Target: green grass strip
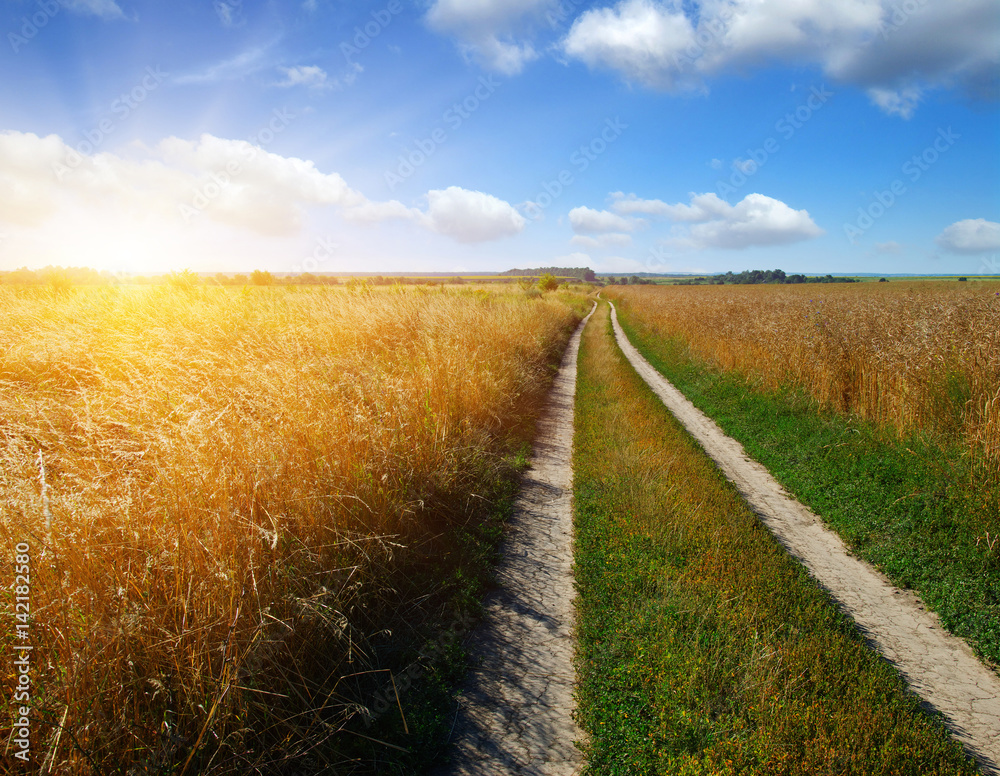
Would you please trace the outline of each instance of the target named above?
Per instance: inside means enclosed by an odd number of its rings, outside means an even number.
[[[607,305],[602,304],[584,335],[578,381],[574,464],[579,647],[578,719],[590,737],[587,752],[590,771],[603,776],[622,774],[975,774],[975,769],[937,720],[925,715],[891,666],[865,646],[853,626],[771,536],[724,477],[633,371],[612,341]]]
[[[967,639],[981,657],[1000,664],[1000,545],[986,546],[986,533],[995,538],[1000,531],[1000,484],[974,481],[963,449],[926,436],[912,435],[901,439],[860,420],[818,411],[812,399],[791,389],[775,393],[759,392],[743,375],[721,372],[693,358],[684,342],[649,329],[638,310],[624,303],[618,305],[620,322],[635,347],[694,404],[743,445],[749,455],[769,469],[782,485],[838,532],[856,554],[878,567],[898,586],[915,590],[948,630]]]

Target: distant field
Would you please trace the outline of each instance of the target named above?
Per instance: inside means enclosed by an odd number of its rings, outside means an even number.
[[[54,293],[46,288],[0,288],[0,543],[5,580],[12,580],[16,545],[30,546],[30,630],[35,760],[50,758],[55,774],[287,772],[286,765],[360,773],[396,758],[397,767],[414,767],[450,724],[425,702],[461,663],[456,640],[475,605],[505,506],[557,360],[583,306],[580,297],[466,289],[159,288],[93,288]],[[0,665],[4,697],[11,698],[16,677],[10,659]],[[4,627],[0,649],[10,655],[15,630]],[[4,610],[14,611],[13,588],[3,583]]]
[[[1000,275],[971,275],[965,276],[955,275],[953,276],[908,276],[902,277],[886,276],[886,282],[893,283],[906,283],[915,281],[949,283],[959,282],[959,277],[965,277],[966,281],[993,282],[1000,284]],[[685,277],[674,277],[668,278],[655,277],[649,278],[654,284],[665,285],[676,285],[692,279]],[[882,279],[878,276],[845,276],[862,283],[879,283]],[[805,285],[815,286],[819,284],[810,283]],[[703,278],[712,276],[697,276]]]

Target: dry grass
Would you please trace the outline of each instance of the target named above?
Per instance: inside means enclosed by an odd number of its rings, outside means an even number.
[[[364,676],[379,667],[370,644],[391,609],[412,620],[432,590],[402,590],[408,568],[447,548],[449,532],[482,512],[480,495],[502,474],[511,454],[530,437],[534,412],[577,314],[561,301],[482,291],[350,291],[97,289],[54,296],[47,290],[0,288],[0,536],[6,580],[13,581],[14,544],[28,541],[32,551],[34,761],[50,754],[56,773],[184,773],[268,771],[308,754],[321,766],[346,723],[367,713]],[[15,677],[9,660],[0,665],[6,698]],[[3,629],[2,652],[10,655],[11,629]]]
[[[924,431],[960,439],[995,474],[1000,471],[1000,293],[994,283],[897,282],[838,286],[629,287],[609,289],[610,295],[626,303],[639,323],[661,337],[680,337],[695,356],[725,370],[738,370],[766,389],[788,386],[803,388],[824,407],[855,414],[901,432]]]

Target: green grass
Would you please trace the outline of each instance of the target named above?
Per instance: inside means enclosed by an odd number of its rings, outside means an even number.
[[[612,341],[606,304],[602,304],[584,335],[578,381],[575,452],[576,569],[578,592],[578,719],[590,738],[587,751],[590,772],[604,776],[631,774],[970,774],[976,771],[938,722],[923,713],[894,670],[865,646],[853,626],[768,533],[733,488],[629,366]]]
[[[693,359],[683,341],[667,338],[643,325],[626,304],[618,307],[622,326],[638,350],[689,399],[743,445],[750,456],[768,468],[780,483],[839,533],[856,554],[880,568],[896,585],[917,591],[928,606],[939,614],[946,629],[967,639],[981,656],[1000,664],[1000,544],[988,549],[985,537],[1000,534],[1000,484],[976,479],[970,459],[960,446],[944,438],[913,434],[903,439],[858,419],[819,411],[808,397],[791,389],[770,394],[757,390],[739,374],[721,372]]]

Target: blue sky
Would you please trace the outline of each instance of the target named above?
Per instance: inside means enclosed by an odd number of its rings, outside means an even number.
[[[0,269],[61,264],[140,273],[186,268],[202,271],[492,271],[518,266],[589,266],[600,272],[720,271],[779,267],[791,272],[1000,273],[1000,7],[992,0],[440,0],[382,2],[217,0],[0,0]]]

